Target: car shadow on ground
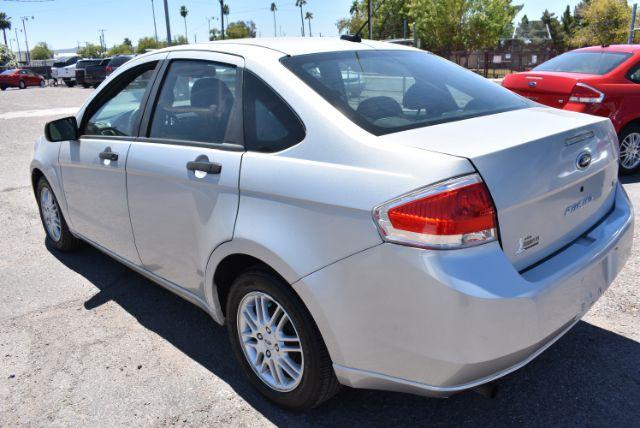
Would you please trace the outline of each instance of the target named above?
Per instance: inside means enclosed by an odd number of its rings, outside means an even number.
[[[624,175],[620,176],[620,179],[621,183],[626,184],[635,183],[640,182],[640,171],[630,175]]]
[[[218,325],[204,312],[89,246],[73,253],[60,253],[48,246],[49,251],[62,263],[88,280],[97,288],[97,293],[83,305],[89,311],[111,300],[134,317],[144,327],[154,332],[227,383],[253,407],[276,425],[364,425],[368,426],[463,425],[547,425],[635,425],[640,417],[640,343],[582,321],[563,338],[528,366],[498,381],[499,391],[496,398],[489,399],[472,392],[463,393],[448,399],[432,399],[403,394],[345,388],[333,399],[306,414],[296,414],[281,410],[261,397],[247,382],[231,351],[225,328]]]

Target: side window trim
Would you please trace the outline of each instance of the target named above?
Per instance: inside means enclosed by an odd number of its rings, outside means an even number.
[[[236,68],[237,102],[235,102],[229,120],[229,125],[223,142],[217,143],[149,137],[154,110],[159,99],[161,89],[166,79],[170,64],[174,61],[187,60],[191,60],[189,57],[174,57],[163,60],[162,66],[158,68],[158,72],[145,103],[144,113],[139,123],[137,142],[176,145],[208,148],[231,151],[245,151],[244,140],[243,110],[244,70],[243,66],[235,64],[230,64]],[[194,58],[193,60],[226,64],[223,59],[213,59]]]
[[[98,96],[92,100],[85,110],[82,117],[80,127],[80,139],[105,139],[132,140],[139,136],[141,119],[139,117],[133,127],[134,131],[132,136],[107,136],[85,135],[84,132],[88,121],[96,111],[100,109],[105,103],[112,99],[116,93],[124,88],[120,87],[122,81],[132,74],[136,74],[138,71],[147,67],[152,63],[156,63],[151,79],[152,83],[145,91],[140,107],[143,112],[148,102],[151,89],[157,80],[159,72],[162,67],[165,60],[159,58],[158,60],[146,62],[130,69],[120,75],[98,94]]]

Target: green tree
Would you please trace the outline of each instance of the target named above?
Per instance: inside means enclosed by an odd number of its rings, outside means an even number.
[[[6,30],[11,30],[12,27],[11,18],[7,16],[5,12],[0,12],[0,29],[1,29],[3,33],[4,41],[5,46],[8,46],[6,32]]]
[[[0,45],[0,66],[17,67],[18,63],[16,56],[6,45]]]
[[[179,35],[175,37],[172,42],[172,45],[183,45],[188,44],[188,41],[186,37],[182,35]]]
[[[575,20],[571,12],[570,6],[568,4],[565,10],[562,15],[561,20],[562,28],[567,38],[571,38],[573,36],[575,28]]]
[[[556,50],[563,51],[566,44],[565,33],[561,24],[557,17],[552,13],[545,9],[541,17],[542,23],[546,25],[551,36],[551,41],[553,46]]]
[[[31,51],[30,55],[32,60],[43,60],[48,59],[53,57],[53,52],[48,46],[46,42],[40,42],[35,45]]]
[[[631,15],[631,9],[626,0],[590,0],[576,7],[576,15],[580,21],[580,25],[571,41],[572,46],[584,46],[608,44],[623,43],[626,41],[629,22]]]
[[[158,49],[166,46],[166,42],[160,42],[155,39],[155,37],[143,37],[138,40],[138,44],[135,50],[136,53],[141,54],[146,52],[149,50]]]
[[[309,37],[312,37],[311,22],[311,21],[313,18],[313,13],[307,11],[305,15],[305,19],[308,21],[309,31]]]
[[[97,58],[101,56],[102,50],[102,46],[95,44],[89,43],[77,50],[78,55],[83,58]]]
[[[213,28],[210,30],[209,39],[211,41],[217,40],[221,39],[221,33],[219,29]]]
[[[183,4],[180,8],[180,14],[183,18],[184,20],[185,32],[185,36],[186,42],[188,45],[188,38],[187,23],[186,18],[188,14],[188,10],[186,6],[184,5]]]
[[[252,21],[238,21],[233,23],[228,24],[226,32],[226,36],[228,39],[251,38],[256,38],[256,24]]]
[[[114,45],[112,48],[107,51],[107,55],[109,56],[127,54],[134,54],[134,49],[131,41],[129,38],[125,38],[122,43],[118,45]]]
[[[411,0],[409,4],[409,17],[415,21],[418,35],[426,48],[437,51],[493,48],[498,44],[501,37],[509,37],[509,32],[512,28],[512,21],[521,8],[512,4],[512,0]]]

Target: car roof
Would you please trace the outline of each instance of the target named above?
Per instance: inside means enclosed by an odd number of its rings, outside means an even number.
[[[346,41],[336,37],[280,37],[276,38],[260,38],[242,39],[222,40],[196,44],[176,46],[162,49],[164,51],[185,50],[207,50],[242,55],[250,55],[261,50],[277,51],[285,55],[300,55],[325,52],[363,50],[412,50],[413,48],[401,45],[378,41],[366,40],[359,42]]]
[[[640,52],[640,45],[619,44],[617,45],[612,45],[594,46],[577,49],[575,51],[583,51],[611,52],[632,53],[636,53]]]

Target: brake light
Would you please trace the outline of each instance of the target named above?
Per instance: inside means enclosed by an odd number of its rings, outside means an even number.
[[[601,103],[604,99],[605,95],[601,92],[594,88],[584,83],[579,82],[574,87],[569,99],[570,102],[583,103]]]
[[[106,73],[111,73],[113,70],[114,69],[110,66],[106,66]]]
[[[375,208],[373,214],[384,241],[424,248],[435,249],[456,249],[490,242],[497,239],[497,224],[496,211],[487,188],[478,174],[474,174],[444,181],[410,193],[388,202]]]

